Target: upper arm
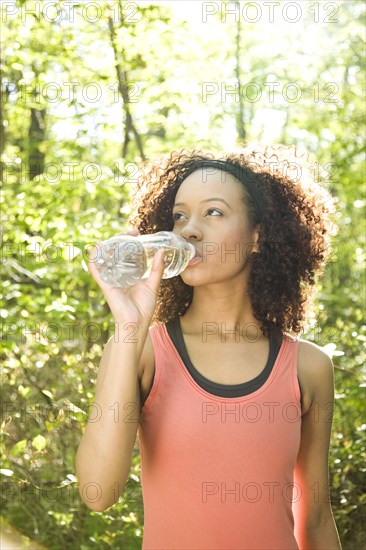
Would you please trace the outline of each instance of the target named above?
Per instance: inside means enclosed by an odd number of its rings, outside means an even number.
[[[139,406],[141,407],[147,398],[151,387],[154,374],[155,359],[154,352],[150,331],[148,331],[137,369],[139,385],[139,391],[137,396],[139,399]],[[105,346],[98,376],[101,380],[104,376],[104,364],[107,360],[113,343],[113,336],[112,335]]]
[[[332,361],[329,356],[316,345],[305,341],[299,341],[299,368],[303,373],[307,387],[312,397],[311,406],[302,417],[300,449],[298,453],[295,470],[295,480],[300,496],[297,504],[299,508],[299,520],[302,527],[306,528],[321,523],[331,512],[329,490],[329,471],[328,460],[334,404],[334,369]]]
[[[141,356],[138,368],[138,373],[140,384],[140,386],[142,382],[144,377],[147,373],[151,371],[151,369],[154,365],[154,351],[151,337],[149,330],[147,335]]]
[[[138,369],[139,380],[140,396],[140,403],[141,409],[144,404],[150,392],[152,385],[154,377],[155,358],[153,345],[151,337],[149,331],[147,336],[142,353]]]
[[[140,385],[144,374],[153,364],[154,358],[154,354],[152,342],[149,330],[147,335],[141,355],[139,362],[137,371]],[[114,341],[114,336],[112,335],[107,342],[104,349],[104,356],[108,357],[109,353]]]

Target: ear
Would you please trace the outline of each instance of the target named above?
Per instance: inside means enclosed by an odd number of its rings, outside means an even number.
[[[261,227],[260,224],[257,224],[254,229],[253,231],[252,238],[253,247],[251,252],[254,253],[258,253],[259,251],[259,239],[260,231]]]

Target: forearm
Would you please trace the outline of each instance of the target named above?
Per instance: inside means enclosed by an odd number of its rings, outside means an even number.
[[[298,535],[298,543],[301,550],[342,550],[342,548],[337,529],[333,516],[332,515],[316,526],[308,526],[307,528],[303,528]]]
[[[102,357],[97,380],[95,399],[85,431],[83,435],[77,452],[76,463],[76,470],[79,482],[81,496],[86,505],[97,511],[102,511],[115,503],[128,477],[138,424],[140,409],[140,394],[138,372],[138,366],[142,348],[142,342],[135,344],[126,343],[120,338],[114,338],[107,345]]]

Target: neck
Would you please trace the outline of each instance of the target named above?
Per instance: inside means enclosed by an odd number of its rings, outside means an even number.
[[[216,285],[207,285],[200,287],[194,287],[192,302],[186,313],[182,318],[186,334],[195,335],[199,335],[208,341],[221,340],[224,336],[226,341],[241,341],[245,340],[251,342],[264,339],[258,320],[254,318],[252,307],[246,289],[242,287],[236,289],[228,285],[218,284]]]

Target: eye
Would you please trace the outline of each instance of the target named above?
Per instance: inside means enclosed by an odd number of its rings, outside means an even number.
[[[178,212],[177,212],[175,213],[174,213],[172,217],[173,217],[173,221],[177,221],[181,218],[178,217],[182,215],[182,214]]]
[[[211,212],[215,212],[218,213],[219,216],[221,216],[224,214],[221,211],[216,208],[211,208],[207,210],[207,213]]]

